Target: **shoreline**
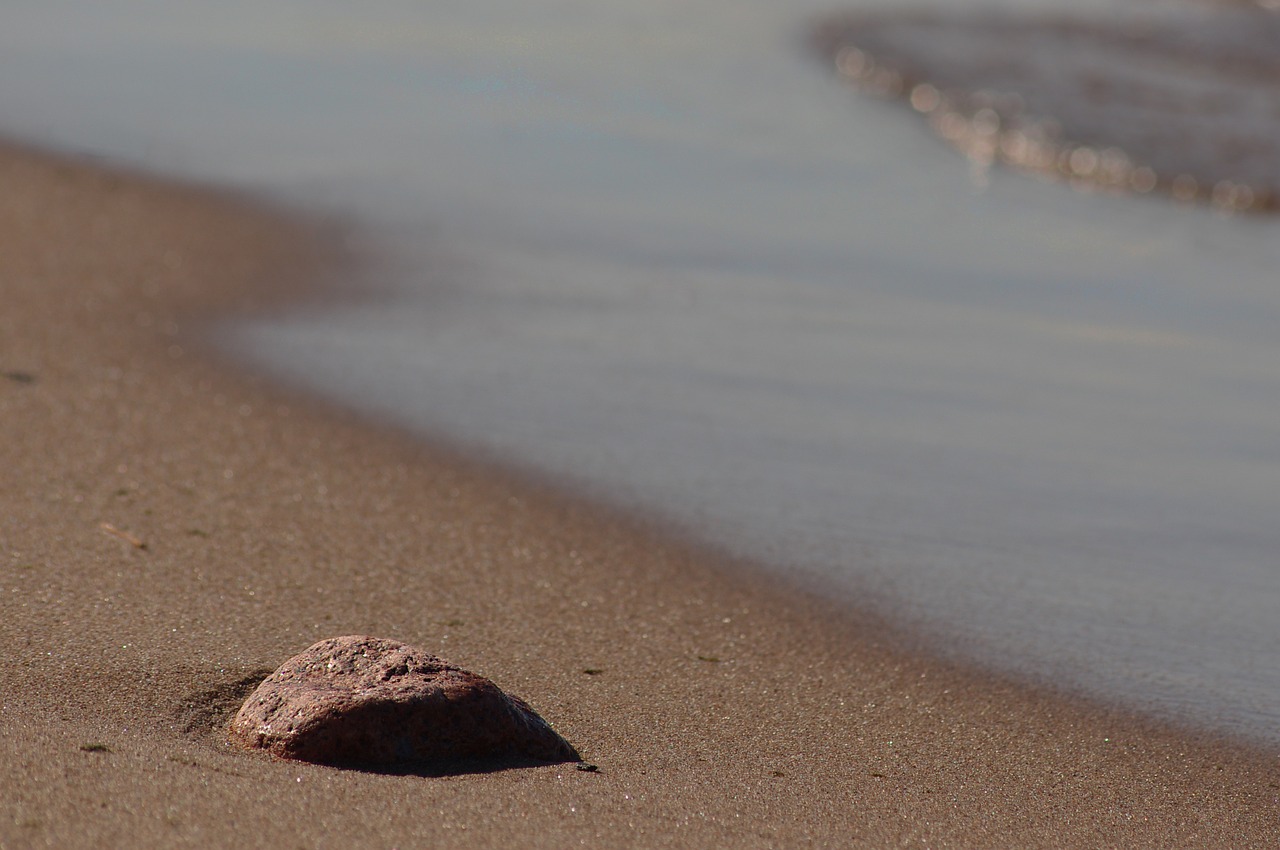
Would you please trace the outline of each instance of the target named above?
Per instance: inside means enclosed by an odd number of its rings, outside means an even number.
[[[0,679],[0,846],[220,846],[236,840],[408,847],[449,837],[450,844],[558,846],[577,840],[624,846],[889,846],[1274,846],[1280,839],[1280,767],[1273,753],[931,657],[870,612],[856,612],[524,476],[422,441],[231,367],[198,338],[202,321],[252,310],[277,309],[324,292],[352,266],[316,223],[233,195],[108,170],[19,146],[0,145],[6,195],[0,199],[0,414],[9,436],[1,454],[9,485],[0,496],[0,589],[6,602],[0,641],[9,658]],[[601,771],[583,774],[563,765],[440,778],[359,773],[272,760],[226,748],[219,731],[251,680],[316,640],[356,631],[407,641],[480,673],[528,701]]]

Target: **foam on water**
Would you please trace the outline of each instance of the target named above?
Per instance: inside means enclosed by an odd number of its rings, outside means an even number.
[[[391,299],[225,328],[227,346],[276,374],[421,430],[560,477],[603,497],[659,515],[715,543],[885,604],[951,649],[1010,670],[1036,671],[1158,712],[1276,741],[1280,583],[1280,350],[1279,225],[1125,197],[1085,194],[996,171],[977,173],[904,110],[850,92],[804,49],[804,33],[827,4],[748,2],[331,2],[45,4],[12,4],[0,40],[0,102],[9,131],[185,174],[256,187],[363,217],[395,256],[379,269]],[[1021,13],[1053,4],[1026,0],[1001,5]],[[1069,8],[1108,14],[1103,1]]]
[[[1275,213],[1280,203],[1280,94],[1275,85],[1280,76],[1280,16],[1257,8],[1223,8],[1219,6],[1119,24],[1114,18],[1023,16],[1000,13],[949,15],[912,13],[855,14],[826,19],[814,32],[815,47],[832,59],[842,75],[876,94],[906,97],[938,133],[983,165],[999,162],[1029,171],[1118,191],[1163,191],[1181,202],[1200,200],[1226,211]]]

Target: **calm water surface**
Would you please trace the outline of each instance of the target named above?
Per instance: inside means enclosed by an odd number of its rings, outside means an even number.
[[[949,649],[1007,670],[1052,678],[1165,715],[1276,742],[1280,739],[1280,332],[1280,221],[1235,219],[1155,201],[1083,193],[1002,172],[977,173],[907,110],[848,91],[802,47],[806,26],[830,4],[755,0],[372,2],[42,3],[8,3],[0,30],[0,119],[10,133],[172,172],[254,188],[358,217],[386,248],[377,302],[222,329],[227,348],[282,377],[416,429],[554,475],[618,504],[656,514],[717,544],[889,608]],[[1119,3],[1057,4],[1083,14],[1113,15]],[[985,4],[982,8],[1054,9],[1048,0]]]

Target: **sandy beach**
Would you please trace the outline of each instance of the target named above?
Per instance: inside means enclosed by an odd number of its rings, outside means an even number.
[[[1280,845],[1280,764],[1274,754],[929,657],[873,613],[852,611],[519,474],[420,441],[235,370],[212,353],[202,335],[211,319],[329,296],[352,267],[336,227],[205,188],[179,186],[11,146],[0,150],[0,469],[0,650],[0,848],[236,846],[317,847],[541,846],[736,847],[1274,847]],[[443,776],[369,774],[281,761],[227,747],[222,730],[242,698],[265,673],[317,639],[362,632],[412,643],[486,676],[529,702],[599,770],[562,765]]]

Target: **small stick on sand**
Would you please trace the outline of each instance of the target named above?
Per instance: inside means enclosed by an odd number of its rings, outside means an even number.
[[[141,550],[147,550],[148,546],[144,541],[129,533],[121,530],[106,522],[101,522],[99,527],[105,532],[129,543],[134,547]]]

